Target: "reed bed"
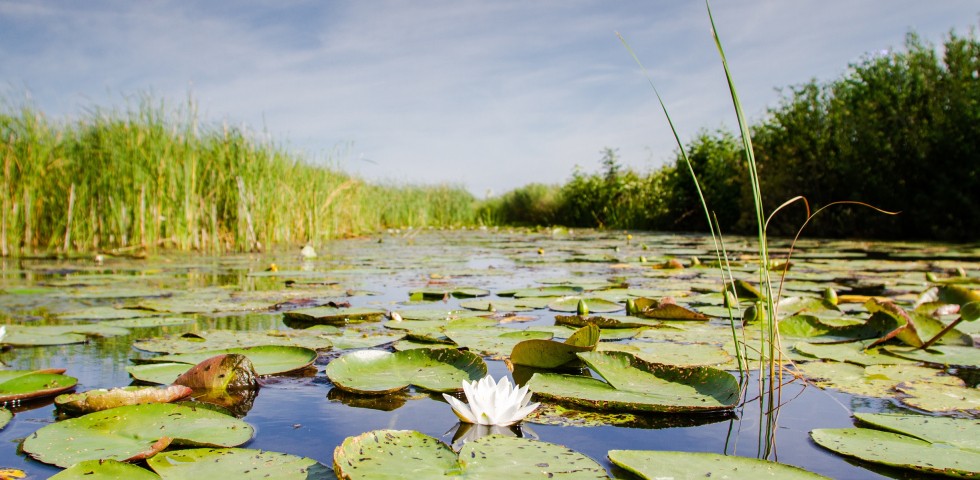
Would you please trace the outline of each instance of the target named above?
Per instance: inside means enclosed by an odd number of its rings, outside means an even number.
[[[322,242],[330,238],[359,235],[390,227],[439,227],[472,225],[475,221],[475,198],[461,187],[451,185],[423,186],[374,185],[334,169],[313,164],[272,141],[262,141],[245,127],[200,123],[193,103],[174,109],[144,97],[136,107],[124,111],[93,109],[73,120],[52,120],[30,105],[0,109],[0,164],[4,173],[0,188],[0,252],[3,256],[82,252],[140,252],[161,248],[214,252],[250,251]]]

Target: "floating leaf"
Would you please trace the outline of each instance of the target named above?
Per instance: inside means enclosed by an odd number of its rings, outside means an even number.
[[[676,304],[672,299],[666,299],[658,300],[647,298],[638,298],[634,300],[637,311],[634,316],[645,318],[667,320],[688,320],[705,321],[711,319],[707,315],[697,312]]]
[[[117,320],[112,320],[100,322],[102,325],[115,327],[128,328],[146,328],[185,325],[196,323],[195,319],[188,317],[143,317]]]
[[[790,480],[801,479],[825,479],[830,478],[792,466],[759,459],[699,452],[656,451],[648,450],[609,450],[608,455],[609,460],[616,465],[647,480],[670,478],[715,478],[752,480],[771,477]]]
[[[5,408],[0,408],[0,429],[4,428],[13,418],[13,413],[9,410]]]
[[[662,326],[663,322],[656,320],[625,316],[592,316],[586,317],[575,315],[570,316],[556,315],[555,320],[556,324],[561,325],[567,325],[577,327],[583,327],[592,324],[596,325],[601,329],[631,329],[647,327],[655,327]]]
[[[340,308],[324,306],[318,307],[292,310],[283,313],[284,320],[292,321],[298,325],[344,325],[352,323],[381,321],[387,312],[382,310],[367,308]]]
[[[410,385],[437,392],[449,392],[461,390],[462,380],[470,381],[482,379],[487,373],[486,363],[478,356],[470,352],[451,349],[411,349],[393,353],[380,350],[365,350],[350,352],[330,362],[327,366],[325,372],[327,376],[336,387],[353,393],[372,394],[381,394],[395,392],[406,388]]]
[[[841,362],[848,362],[860,365],[893,364],[910,364],[916,361],[879,353],[879,348],[866,349],[868,342],[855,342],[831,344],[816,344],[805,342],[798,342],[793,345],[793,350],[807,356]]]
[[[41,326],[7,325],[7,334],[3,339],[4,344],[16,346],[40,346],[84,343],[89,336],[98,337],[107,337],[130,334],[128,329],[99,324],[80,324],[78,325]]]
[[[17,400],[26,400],[59,394],[74,387],[78,383],[76,378],[60,374],[63,370],[36,371],[30,370],[6,370],[0,372],[0,404]]]
[[[809,362],[796,365],[807,377],[813,379],[818,386],[832,388],[852,394],[884,398],[889,398],[895,396],[895,388],[904,382],[921,381],[939,385],[963,385],[962,380],[957,377],[948,376],[939,370],[913,365],[872,365],[867,367],[837,362]]]
[[[921,439],[933,443],[945,443],[968,450],[980,452],[980,419],[973,419],[884,413],[878,414],[855,412],[854,417],[861,422],[882,429]]]
[[[905,404],[923,410],[933,412],[971,412],[980,413],[980,389],[966,387],[961,384],[941,384],[918,381],[912,381],[896,386],[897,390],[905,395],[898,399]]]
[[[624,305],[596,297],[590,297],[571,296],[553,300],[548,304],[548,308],[554,311],[565,312],[577,312],[581,301],[587,306],[587,311],[584,315],[588,315],[587,312],[600,313],[609,313],[619,311],[625,309]]]
[[[458,298],[468,298],[488,296],[490,293],[488,290],[470,287],[455,287],[449,288],[429,287],[412,291],[409,293],[411,300],[440,300],[450,296]]]
[[[600,329],[594,325],[589,325],[578,330],[563,343],[541,339],[532,339],[519,342],[513,348],[510,358],[511,362],[515,364],[547,369],[559,367],[568,363],[578,361],[576,353],[594,350],[599,341]]]
[[[195,365],[174,380],[174,384],[186,386],[198,391],[202,390],[210,392],[220,392],[258,389],[257,375],[254,367],[248,356],[232,353],[230,354],[220,354],[206,359]]]
[[[49,480],[116,480],[120,479],[133,480],[161,480],[160,476],[146,469],[127,463],[109,459],[110,460],[88,460],[80,462],[50,477]]]
[[[303,330],[254,332],[248,331],[216,330],[198,333],[187,333],[179,335],[156,338],[142,339],[134,343],[134,347],[145,351],[167,353],[187,353],[230,348],[278,345],[303,347],[316,350],[326,350],[331,348],[332,343],[329,331],[308,330]]]
[[[256,373],[261,376],[280,374],[304,368],[312,364],[317,359],[317,351],[308,348],[293,346],[264,345],[260,346],[237,348],[232,348],[166,355],[156,357],[145,360],[154,363],[182,363],[194,365],[214,356],[226,354],[238,354],[246,356],[254,364]]]
[[[179,385],[172,385],[164,388],[131,386],[119,388],[91,390],[79,393],[58,395],[55,399],[55,404],[58,410],[75,416],[125,405],[133,405],[147,403],[169,403],[189,396],[193,392],[190,388]]]
[[[196,408],[173,404],[145,404],[119,407],[65,420],[42,427],[24,441],[23,450],[39,461],[65,467],[85,460],[110,459],[125,461],[148,458],[170,445],[230,447],[239,445],[249,440],[253,433],[252,427],[241,420],[203,408]]]
[[[931,443],[927,441],[895,433],[861,428],[845,428],[841,429],[817,429],[810,432],[811,438],[819,445],[840,454],[875,463],[923,472],[958,477],[974,477],[980,474],[980,453],[955,448],[948,445]]]
[[[266,478],[305,480],[328,479],[335,478],[332,471],[313,459],[282,453],[240,448],[217,449],[211,448],[201,448],[165,452],[148,459],[147,464],[165,480],[193,480],[205,478],[231,478],[240,479]]]
[[[552,338],[553,334],[549,332],[530,330],[519,330],[503,327],[491,327],[475,328],[455,323],[446,327],[446,336],[460,347],[464,347],[483,355],[504,357],[509,354],[518,343],[533,339],[548,340]]]
[[[738,399],[738,385],[735,377],[724,371],[708,367],[683,367],[645,362],[626,352],[590,352],[577,354],[590,368],[603,377],[607,382],[585,377],[542,373],[536,373],[527,384],[534,393],[546,399],[605,410],[649,411],[662,412],[699,411],[719,411],[733,409]]]
[[[286,373],[304,368],[312,364],[317,356],[315,351],[303,347],[281,346],[256,346],[258,347],[235,348],[161,356],[143,360],[146,364],[126,367],[126,371],[137,380],[152,383],[166,384],[173,383],[177,378],[190,370],[193,366],[211,358],[230,354],[241,355],[247,358],[254,367],[255,374],[264,376]],[[203,386],[187,385],[193,388],[203,388]]]
[[[377,430],[346,439],[334,452],[334,468],[340,478],[355,480],[381,478],[393,479],[482,478],[530,478],[585,479],[608,478],[603,467],[588,457],[562,446],[545,442],[500,435],[490,435],[465,444],[461,449],[458,457],[448,445],[434,438],[415,431]]]
[[[980,349],[973,347],[969,347],[949,345],[938,345],[924,350],[898,346],[885,346],[884,349],[889,353],[899,357],[922,362],[949,367],[977,367],[980,363]]]
[[[598,347],[597,351],[621,351],[630,353],[643,360],[652,363],[659,363],[683,366],[697,366],[722,365],[732,360],[732,356],[721,347],[714,345],[693,343],[685,344],[661,342],[635,342],[630,344],[613,343],[609,344],[602,344]]]

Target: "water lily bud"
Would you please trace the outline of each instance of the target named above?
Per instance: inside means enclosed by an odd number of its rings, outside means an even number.
[[[543,248],[538,248],[537,252],[539,255],[543,255],[544,253],[544,252]]]
[[[690,260],[690,263],[691,267],[696,267],[701,265],[701,263],[700,259],[696,256],[692,256]]]
[[[626,300],[626,311],[627,315],[635,315],[637,312],[637,308],[634,299],[631,298]]]
[[[399,313],[395,311],[390,311],[389,316],[392,321],[398,321],[396,322],[404,321],[402,317]]]
[[[630,243],[633,237],[631,234],[627,234],[626,238],[627,240],[627,245],[630,245]]]
[[[584,299],[579,299],[577,306],[577,315],[581,316],[585,316],[589,314],[588,306],[587,305]]]
[[[735,307],[738,303],[737,297],[735,295],[731,290],[727,289],[724,292],[724,300],[723,305],[726,307]]]
[[[646,263],[647,261],[646,257],[644,256],[640,256],[639,259],[640,263]]]
[[[839,300],[836,291],[832,288],[829,287],[823,291],[823,299],[833,305],[838,305]]]

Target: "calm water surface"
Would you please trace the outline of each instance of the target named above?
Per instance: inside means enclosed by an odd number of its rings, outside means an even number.
[[[371,291],[374,295],[337,296],[337,287],[310,288],[304,299],[349,301],[352,305],[385,309],[425,308],[456,309],[460,300],[449,298],[444,301],[405,305],[413,289],[444,284],[484,288],[492,292],[540,285],[540,280],[616,278],[634,287],[688,289],[690,284],[721,283],[714,269],[667,278],[645,276],[652,264],[673,256],[711,258],[705,238],[638,234],[628,244],[622,232],[561,234],[525,232],[391,232],[373,237],[333,242],[318,246],[321,256],[305,262],[296,252],[220,256],[166,255],[138,261],[110,257],[101,267],[88,260],[67,261],[1,259],[0,288],[53,287],[60,294],[0,294],[0,311],[13,322],[44,323],[43,316],[91,306],[127,304],[133,288],[169,294],[220,286],[242,293],[285,291],[290,275],[254,276],[275,263],[281,272],[322,272],[344,289]],[[382,428],[417,430],[451,443],[458,420],[440,396],[412,391],[402,406],[387,411],[361,407],[348,396],[334,389],[321,370],[339,352],[327,352],[318,359],[316,376],[268,378],[244,418],[257,429],[254,438],[243,447],[278,451],[310,457],[332,467],[333,450],[347,437]],[[608,449],[639,449],[714,452],[756,457],[759,453],[760,414],[758,401],[749,401],[730,416],[645,415],[635,425],[589,427],[559,426],[525,423],[521,434],[568,446],[599,461],[616,477],[631,478],[605,459]],[[794,381],[781,390],[782,405],[777,418],[773,459],[835,478],[919,478],[902,472],[851,462],[814,445],[807,435],[812,428],[852,427],[851,412],[901,411],[893,401],[855,397]],[[131,348],[132,341],[150,336],[220,328],[256,330],[285,329],[281,311],[195,313],[196,325],[133,330],[130,336],[91,339],[87,344],[6,349],[0,358],[9,368],[64,368],[79,381],[77,391],[128,385],[132,382],[125,370],[131,359],[154,355]],[[820,276],[841,291],[879,288],[880,281],[861,283],[862,269],[909,280],[899,284],[914,283],[921,271],[965,264],[961,257],[923,259],[914,245],[822,242],[807,242],[801,248],[800,257],[825,267]],[[28,403],[14,409],[16,416],[0,433],[0,467],[23,469],[32,478],[45,478],[61,470],[29,459],[18,447],[24,438],[56,419],[51,400]],[[553,324],[555,312],[541,309],[525,314],[534,318],[526,322],[505,324],[514,328]],[[727,239],[734,254],[752,255],[751,241],[744,239]],[[487,359],[490,371],[496,378],[510,373],[503,361]],[[966,264],[976,269],[977,259],[966,255]],[[756,398],[754,376],[747,398]],[[840,277],[857,280],[847,286]]]

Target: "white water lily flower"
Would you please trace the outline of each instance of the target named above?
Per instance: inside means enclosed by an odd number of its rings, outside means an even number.
[[[507,377],[502,378],[499,382],[495,382],[492,376],[489,375],[478,381],[468,382],[464,380],[462,386],[469,405],[463,403],[454,397],[443,393],[444,398],[449,402],[455,414],[464,422],[482,425],[489,425],[508,426],[518,423],[538,407],[539,403],[529,404],[532,393],[528,391],[527,386],[520,388],[512,385]]]
[[[0,343],[6,335],[6,327],[4,326],[0,326]]]

